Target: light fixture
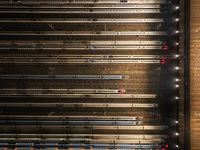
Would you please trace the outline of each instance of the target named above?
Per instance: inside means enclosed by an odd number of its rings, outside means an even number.
[[[175,121],[176,124],[178,124],[178,121]]]
[[[176,97],[176,99],[179,99],[179,97]]]
[[[176,6],[176,9],[179,9],[179,6]]]
[[[177,31],[176,29],[176,33],[179,33],[178,29]]]
[[[176,70],[179,70],[179,67],[175,67]]]
[[[179,21],[179,18],[176,18],[176,21]]]
[[[180,146],[176,145],[177,148]]]
[[[175,55],[176,58],[180,57],[178,56],[180,55]]]
[[[174,80],[178,82],[180,80],[177,78]]]
[[[179,45],[179,43],[176,43],[176,45]]]
[[[174,134],[177,136],[180,134],[176,133]]]
[[[179,86],[180,85],[176,85],[174,86],[178,88]]]

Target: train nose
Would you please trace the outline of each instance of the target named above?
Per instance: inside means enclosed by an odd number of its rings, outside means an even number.
[[[119,93],[124,94],[122,93],[126,93],[126,90],[122,89],[121,90],[120,88]]]

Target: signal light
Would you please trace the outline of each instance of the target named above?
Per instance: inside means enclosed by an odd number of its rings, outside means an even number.
[[[166,63],[165,59],[161,59],[161,64],[165,64]]]
[[[168,48],[167,44],[166,46],[165,44],[162,48],[165,50],[169,49]]]
[[[122,89],[119,90],[120,94],[124,94],[125,91]]]

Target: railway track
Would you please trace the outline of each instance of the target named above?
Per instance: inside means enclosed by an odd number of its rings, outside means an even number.
[[[174,80],[169,82],[168,78],[175,79],[177,73],[169,66],[176,63],[177,57],[174,43],[176,35],[172,32],[172,17],[168,11],[172,11],[174,4],[167,0],[59,0],[23,0],[19,1],[11,0],[1,0],[0,5],[0,21],[1,25],[0,38],[0,79],[2,83],[0,87],[0,96],[2,100],[0,104],[0,133],[0,150],[5,148],[10,149],[68,149],[72,150],[76,149],[138,149],[145,150],[166,148],[169,141],[175,141],[171,133],[174,129],[170,123],[174,113],[166,111],[165,106],[170,107],[171,98],[175,92],[169,85],[179,83]]]

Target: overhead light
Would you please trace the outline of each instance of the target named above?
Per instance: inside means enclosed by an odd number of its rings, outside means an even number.
[[[176,6],[176,9],[179,9],[179,6]]]
[[[175,121],[176,124],[178,124],[178,121]]]
[[[180,146],[176,145],[177,148]]]
[[[176,18],[176,21],[179,21],[179,18]]]
[[[175,55],[176,58],[180,57],[178,56],[180,55]]]
[[[175,69],[178,70],[179,68],[180,67],[176,66]]]
[[[179,33],[178,29],[177,31],[176,29],[176,33]]]
[[[179,43],[176,43],[176,45],[179,45]]]
[[[176,133],[174,134],[177,136],[180,134]]]
[[[178,82],[180,80],[177,78],[174,80]]]
[[[180,85],[176,85],[174,86],[178,88],[179,86]]]

